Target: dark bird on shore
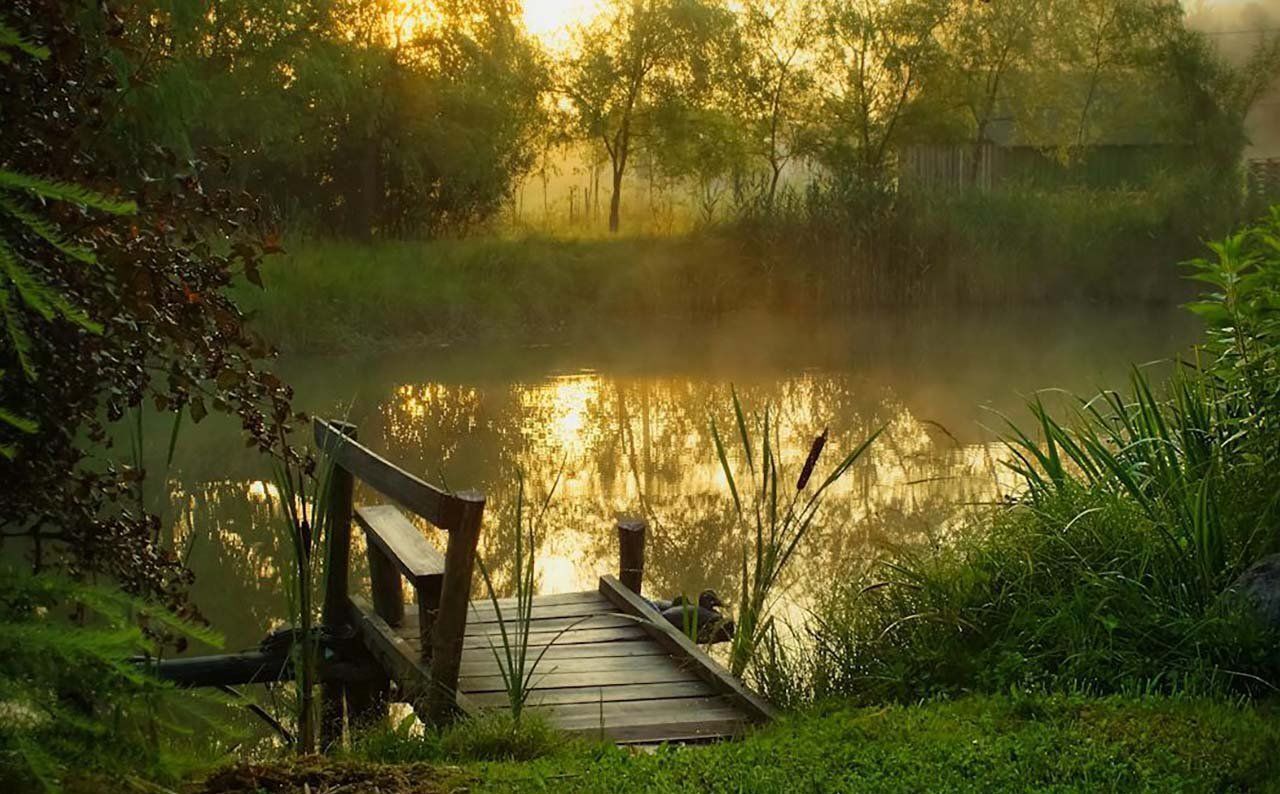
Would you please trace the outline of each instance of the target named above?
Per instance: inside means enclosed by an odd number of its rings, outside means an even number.
[[[696,633],[696,641],[700,644],[711,644],[730,641],[733,637],[735,629],[734,622],[719,611],[725,605],[713,590],[705,590],[700,594],[696,605],[690,602],[685,596],[681,595],[669,600],[650,600],[650,602],[672,626],[685,633]]]

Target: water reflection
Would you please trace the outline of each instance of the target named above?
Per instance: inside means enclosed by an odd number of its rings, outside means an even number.
[[[813,437],[828,427],[831,439],[820,473],[880,426],[888,430],[867,456],[830,494],[817,531],[808,537],[785,582],[787,611],[796,615],[835,578],[865,565],[878,545],[946,535],[965,509],[996,500],[1007,487],[991,438],[981,427],[983,403],[1012,412],[1033,387],[1060,386],[1082,390],[1122,378],[1127,362],[1171,355],[1192,333],[1166,316],[1122,319],[1098,315],[1087,318],[898,318],[833,329],[733,327],[602,344],[538,350],[414,351],[390,355],[285,362],[284,372],[298,388],[300,406],[316,414],[346,416],[358,425],[361,440],[409,470],[453,488],[480,488],[490,499],[480,551],[503,587],[510,576],[511,524],[518,472],[524,472],[531,503],[540,504],[554,481],[559,483],[544,520],[538,582],[541,593],[594,588],[598,575],[616,569],[614,519],[621,514],[647,515],[651,522],[646,581],[651,592],[666,594],[711,588],[733,595],[746,535],[736,527],[710,434],[711,417],[724,429],[734,428],[729,383],[734,384],[745,406],[759,412],[767,402],[780,418],[777,441],[792,482]],[[251,645],[287,610],[281,580],[289,548],[270,519],[269,501],[275,496],[264,463],[241,449],[234,428],[208,422],[183,436],[171,496],[176,547],[185,550],[198,577],[195,595],[203,611],[236,648]],[[1057,323],[1070,337],[1032,351],[1021,344],[1029,327],[1041,332]],[[424,525],[429,540],[443,540]]]

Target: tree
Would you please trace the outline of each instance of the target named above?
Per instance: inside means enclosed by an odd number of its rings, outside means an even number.
[[[0,256],[6,276],[0,280],[4,333],[0,335],[0,404],[21,422],[0,422],[0,537],[22,542],[35,569],[59,567],[74,574],[101,573],[136,595],[158,600],[182,614],[193,614],[184,592],[191,576],[173,550],[161,545],[159,521],[147,512],[141,496],[142,470],[110,461],[111,424],[146,404],[199,422],[211,410],[238,417],[250,444],[278,456],[291,455],[285,439],[294,421],[289,387],[259,366],[270,347],[245,327],[244,317],[225,292],[235,278],[260,284],[260,258],[275,247],[256,208],[229,191],[206,190],[200,179],[201,164],[154,148],[122,146],[113,132],[116,115],[129,107],[131,86],[145,85],[156,65],[123,34],[140,20],[115,15],[105,6],[19,0],[6,8],[0,40],[8,45],[13,29],[41,45],[22,57],[0,56],[0,136],[7,144],[0,152]]]
[[[766,209],[772,210],[783,171],[800,150],[807,115],[812,106],[814,82],[810,53],[807,48],[817,31],[819,19],[813,0],[782,2],[775,0],[746,0],[740,13],[741,56],[731,73],[736,79],[733,87],[737,113],[746,122],[751,153],[765,162],[768,169],[768,179],[764,197]]]
[[[700,44],[710,40],[709,33],[720,9],[701,0],[616,0],[591,23],[576,30],[577,53],[569,64],[563,90],[575,109],[577,126],[584,137],[602,142],[611,164],[610,233],[619,231],[622,185],[638,138],[643,137],[650,116],[662,93],[659,83],[665,79],[669,87],[691,73],[681,70],[697,52]]]
[[[955,93],[958,104],[968,116],[973,153],[969,163],[968,181],[975,184],[981,169],[984,146],[989,142],[990,127],[996,116],[1011,74],[1033,72],[1040,26],[1044,18],[1047,0],[965,0],[951,19],[945,34],[949,62],[948,71],[955,82]]]
[[[251,191],[281,215],[357,237],[440,232],[486,221],[498,212],[535,158],[533,139],[541,122],[547,69],[542,55],[522,27],[518,7],[507,0],[315,0],[311,2],[226,0],[213,3],[145,0],[130,19],[129,39],[142,43],[155,62],[149,81],[132,92],[121,139],[143,145],[158,141],[184,154],[215,146],[229,165],[221,184]]]
[[[925,76],[942,62],[942,51],[936,36],[950,9],[947,0],[902,0],[893,4],[874,0],[827,0],[824,9],[825,34],[820,68],[828,75],[823,107],[829,120],[822,134],[820,156],[839,173],[847,174],[863,187],[883,186],[889,175],[887,169],[889,159],[923,87]]]

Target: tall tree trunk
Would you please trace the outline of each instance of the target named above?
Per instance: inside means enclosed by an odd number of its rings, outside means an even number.
[[[618,233],[620,225],[620,208],[623,172],[622,164],[615,164],[612,170],[612,190],[610,203],[609,228],[609,233]]]
[[[359,235],[366,240],[371,240],[380,214],[381,206],[381,197],[380,160],[378,142],[376,136],[370,136],[365,145],[362,174],[360,224]]]
[[[767,206],[768,214],[773,215],[777,189],[782,169],[782,165],[775,159],[770,162],[771,168],[771,174],[767,199]]]

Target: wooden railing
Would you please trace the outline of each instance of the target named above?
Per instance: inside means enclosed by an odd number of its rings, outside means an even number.
[[[355,426],[345,423],[315,420],[315,436],[318,447],[334,465],[328,488],[328,538],[323,620],[327,627],[349,625],[353,618],[349,594],[351,528],[354,521],[366,532],[374,610],[389,626],[400,626],[404,619],[403,579],[408,578],[418,605],[422,662],[429,664],[430,682],[424,697],[427,718],[436,724],[451,721],[457,709],[456,696],[477,546],[486,498],[475,490],[451,494],[397,467],[359,443]],[[397,508],[391,505],[355,507],[353,496],[357,479],[448,534],[445,555],[441,556]],[[322,696],[322,721],[328,742],[341,732],[344,693],[335,687],[327,687]]]

